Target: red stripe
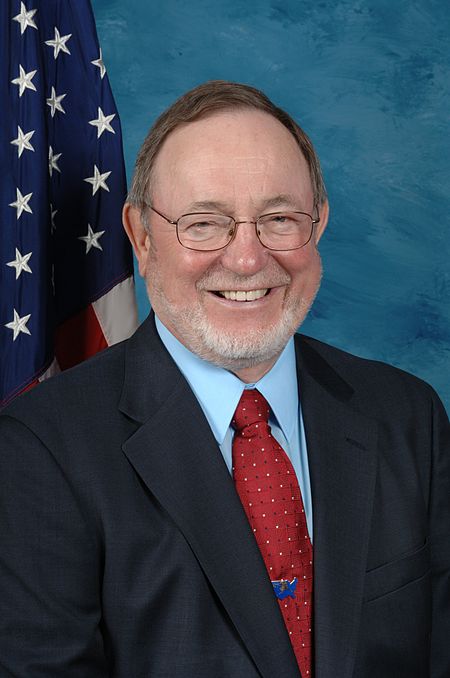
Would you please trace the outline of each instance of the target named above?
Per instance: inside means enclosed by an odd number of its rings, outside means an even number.
[[[39,384],[39,380],[35,379],[37,380],[34,380],[30,383],[22,390],[21,389],[20,393],[23,393],[29,390],[38,384]]]
[[[108,345],[100,326],[96,314],[90,304],[86,309],[69,319],[57,328],[55,336],[55,355],[61,370],[67,369],[81,362],[107,347]]]
[[[34,379],[28,384],[24,387],[17,390],[13,393],[8,396],[9,397],[0,402],[0,407],[2,408],[12,401],[12,399],[22,394],[31,389],[35,386],[39,384],[39,380],[38,379]]]

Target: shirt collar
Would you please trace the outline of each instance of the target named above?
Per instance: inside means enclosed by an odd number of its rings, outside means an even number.
[[[163,343],[189,384],[201,406],[219,445],[223,443],[232,418],[244,388],[257,388],[267,400],[287,441],[291,438],[298,413],[298,395],[294,340],[291,338],[275,364],[267,374],[255,384],[246,384],[230,372],[198,357],[177,340],[174,336],[155,315],[156,328]]]
[[[267,400],[286,439],[290,441],[298,417],[299,405],[295,349],[294,339],[292,336],[288,343],[274,365],[269,372],[254,385]]]

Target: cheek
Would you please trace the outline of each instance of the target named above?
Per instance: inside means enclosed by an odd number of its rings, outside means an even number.
[[[169,248],[158,247],[156,251],[149,252],[146,269],[146,277],[149,291],[156,289],[163,293],[164,297],[171,303],[179,303],[183,300],[192,302],[197,295],[196,283],[205,269],[193,253],[181,251],[181,247],[178,243],[172,244]]]
[[[307,272],[315,270],[320,262],[320,258],[317,249],[313,246],[308,245],[304,248],[286,253],[284,255],[280,253],[275,257],[279,265],[285,269],[293,278],[299,274],[304,274]]]
[[[285,266],[292,279],[292,287],[298,287],[307,288],[311,286],[315,287],[320,280],[322,269],[321,259],[319,253],[315,248],[311,248],[311,250],[307,252],[303,252],[292,261],[290,266]]]

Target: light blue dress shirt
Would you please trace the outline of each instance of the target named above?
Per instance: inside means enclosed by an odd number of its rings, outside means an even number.
[[[309,534],[312,542],[312,509],[310,480],[305,433],[298,392],[294,339],[290,340],[270,371],[254,384],[246,384],[230,372],[198,357],[181,344],[156,316],[156,329],[163,343],[192,389],[207,419],[230,473],[232,466],[232,441],[234,432],[230,423],[244,388],[257,388],[269,403],[271,410],[269,422],[274,436],[288,455],[296,473],[303,499]]]

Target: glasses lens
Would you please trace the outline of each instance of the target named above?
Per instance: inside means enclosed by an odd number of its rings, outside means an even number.
[[[192,214],[182,216],[178,221],[178,237],[181,244],[189,249],[200,250],[212,250],[219,249],[226,246],[232,237],[234,228],[233,220],[229,217],[223,215],[204,213]]]
[[[312,235],[313,223],[312,217],[306,214],[295,212],[275,213],[262,216],[258,221],[258,231],[259,237],[263,245],[271,249],[278,250],[288,250],[300,248],[308,243]]]

